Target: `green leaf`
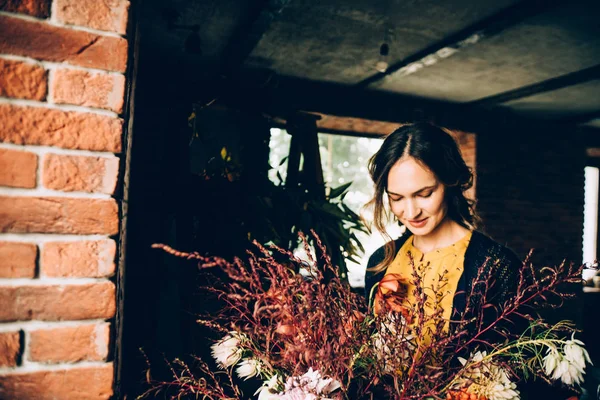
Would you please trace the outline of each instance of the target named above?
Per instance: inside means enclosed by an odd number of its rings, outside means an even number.
[[[347,204],[341,203],[342,206],[344,210],[352,219],[356,220],[360,220],[360,216],[357,214],[346,205]]]
[[[351,186],[352,182],[349,182],[336,188],[332,188],[329,195],[329,199],[334,199],[340,196],[341,195]]]
[[[346,220],[347,216],[337,205],[330,203],[326,202],[320,203],[322,202],[311,202],[311,206],[315,209],[324,213],[328,214],[336,219]]]

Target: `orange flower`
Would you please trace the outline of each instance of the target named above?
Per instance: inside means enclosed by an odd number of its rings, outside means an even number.
[[[479,395],[479,396],[475,394],[466,392],[466,389],[462,389],[458,390],[450,391],[447,394],[446,399],[449,400],[488,400],[483,395]]]
[[[291,336],[295,334],[296,330],[294,326],[290,324],[283,324],[279,323],[276,329],[276,332],[285,336]]]
[[[408,323],[411,323],[410,313],[408,309],[404,304],[408,289],[407,281],[398,274],[387,274],[379,283],[375,294],[374,307],[374,311],[377,315],[382,309],[384,310],[396,312],[402,314]]]

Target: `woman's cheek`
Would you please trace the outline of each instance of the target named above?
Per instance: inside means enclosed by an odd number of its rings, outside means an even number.
[[[390,208],[392,212],[397,218],[401,218],[401,207],[400,202],[393,202],[392,204],[391,202]]]

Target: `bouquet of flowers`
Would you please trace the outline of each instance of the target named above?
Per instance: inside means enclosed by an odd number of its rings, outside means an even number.
[[[203,288],[218,295],[224,306],[217,315],[206,315],[197,321],[222,335],[211,347],[214,362],[199,360],[193,368],[179,360],[172,363],[173,380],[168,382],[149,382],[153,385],[141,398],[168,388],[174,398],[228,399],[256,398],[260,400],[285,399],[451,399],[504,400],[519,399],[518,381],[537,378],[550,383],[561,381],[563,385],[576,386],[581,383],[586,365],[591,362],[582,342],[574,337],[575,329],[569,322],[550,324],[523,310],[550,302],[551,296],[561,301],[567,295],[558,291],[561,285],[581,281],[581,269],[565,265],[537,270],[526,259],[519,273],[519,284],[513,296],[502,304],[494,306],[486,300],[486,293],[466,293],[467,307],[459,318],[443,319],[441,311],[425,312],[427,299],[417,272],[413,276],[417,305],[408,310],[401,301],[406,294],[402,280],[393,275],[387,275],[373,291],[371,303],[352,290],[346,281],[341,278],[321,247],[322,259],[305,261],[278,247],[266,248],[256,243],[257,251],[248,253],[247,261],[237,258],[230,262],[218,257],[205,257],[195,253],[182,253],[163,245],[154,245],[177,256],[197,260],[202,270],[219,268],[226,277],[217,285]],[[255,380],[258,390],[243,394],[240,388],[240,380]],[[483,283],[491,282],[489,269],[482,267],[477,280]],[[308,267],[308,274],[297,274],[298,266]],[[317,246],[323,245],[315,238]]]

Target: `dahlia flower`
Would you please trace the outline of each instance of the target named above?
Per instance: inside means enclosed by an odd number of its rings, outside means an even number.
[[[461,373],[459,378],[454,386],[454,389],[461,389],[467,393],[472,393],[479,397],[483,397],[489,400],[519,400],[520,396],[515,383],[510,381],[508,374],[502,367],[494,363],[490,360],[484,360],[487,354],[479,351],[469,357],[469,362],[460,356],[459,359],[462,365],[467,367]]]

